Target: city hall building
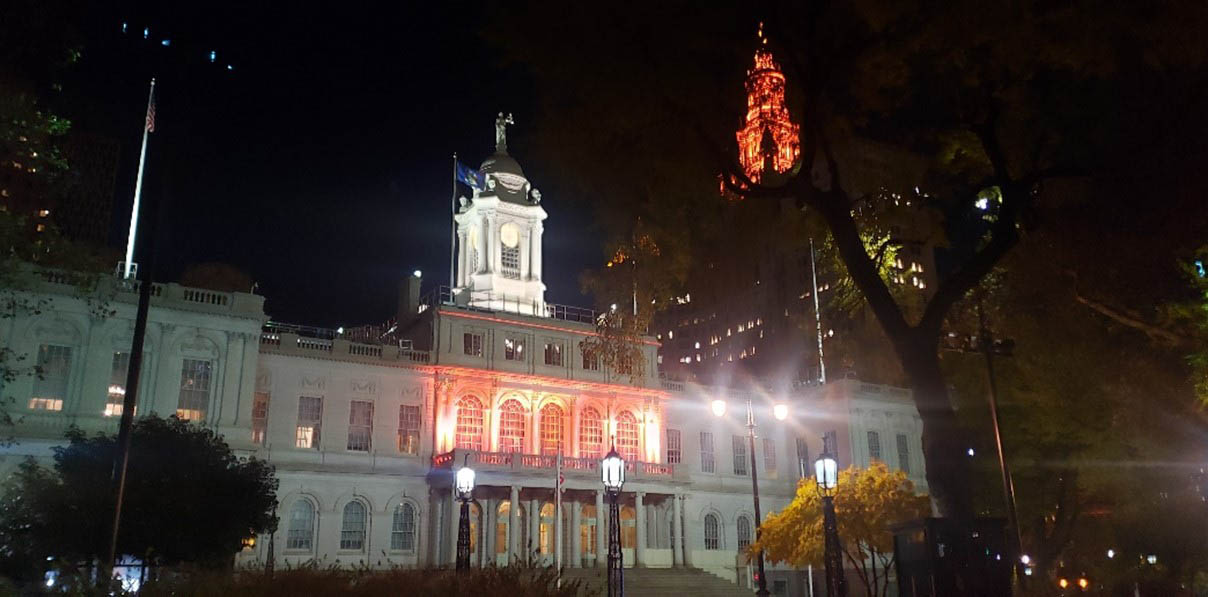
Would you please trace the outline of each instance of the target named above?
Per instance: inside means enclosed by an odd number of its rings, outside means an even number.
[[[597,333],[594,312],[545,302],[541,239],[548,213],[499,131],[496,152],[482,163],[483,185],[462,202],[455,217],[458,242],[454,286],[421,292],[418,274],[401,282],[398,315],[383,326],[336,331],[268,321],[261,296],[158,284],[154,286],[137,414],[175,415],[215,429],[240,453],[266,459],[277,468],[280,525],[274,537],[261,536],[238,557],[245,564],[273,557],[281,565],[318,561],[349,566],[451,566],[455,558],[458,506],[452,491],[452,471],[466,463],[478,472],[471,510],[471,561],[477,567],[520,561],[552,562],[557,550],[567,568],[605,566],[607,511],[597,463],[614,444],[628,464],[621,500],[621,535],[625,566],[652,568],[692,567],[749,587],[752,570],[741,552],[756,534],[751,477],[757,471],[763,515],[783,509],[829,435],[843,465],[865,466],[875,458],[905,472],[925,492],[920,420],[908,391],[847,379],[771,392],[752,388],[720,388],[673,381],[659,376],[659,343],[653,335],[641,341],[646,375],[615,370],[582,351],[583,342]],[[121,411],[137,298],[133,287],[108,278],[84,292],[70,273],[37,270],[20,296],[49,303],[0,322],[0,343],[42,367],[43,375],[21,377],[5,385],[3,395],[15,397],[16,443],[2,454],[5,475],[26,455],[47,459],[70,424],[88,431],[115,431]],[[769,566],[769,588],[799,595],[803,572]],[[748,452],[746,401],[751,401],[757,426],[755,472]],[[558,455],[564,480],[561,512],[556,511],[554,493]],[[776,404],[787,405],[787,418],[772,416]]]

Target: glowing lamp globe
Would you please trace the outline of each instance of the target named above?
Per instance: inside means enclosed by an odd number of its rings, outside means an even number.
[[[464,466],[455,473],[455,488],[460,498],[467,499],[471,496],[475,483],[475,471],[468,466]]]
[[[817,459],[815,463],[815,476],[818,488],[825,495],[831,495],[837,486],[838,463],[834,456],[827,452],[823,452]]]
[[[712,401],[711,406],[712,413],[716,416],[720,417],[725,415],[726,410],[727,406],[724,400],[717,399]]]
[[[625,479],[625,462],[623,459],[613,447],[609,452],[602,460],[600,466],[602,483],[608,491],[616,493],[620,491]]]
[[[773,407],[773,411],[774,417],[778,420],[783,421],[787,419],[788,413],[788,406],[782,403],[781,404],[777,404]]]

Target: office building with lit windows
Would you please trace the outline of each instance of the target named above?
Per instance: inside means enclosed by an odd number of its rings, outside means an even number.
[[[216,429],[239,453],[269,460],[279,475],[280,526],[275,535],[261,537],[237,557],[242,564],[273,558],[281,565],[315,561],[352,566],[451,566],[455,560],[458,508],[452,490],[452,471],[465,464],[478,472],[472,507],[472,562],[475,567],[521,561],[552,562],[556,551],[567,568],[603,567],[606,553],[605,499],[598,469],[599,458],[613,445],[628,462],[620,520],[625,566],[644,568],[694,567],[749,588],[753,569],[741,550],[753,540],[755,528],[745,406],[750,399],[757,427],[756,458],[764,516],[786,506],[829,434],[843,464],[865,465],[876,458],[905,471],[925,489],[919,418],[907,391],[850,380],[777,392],[728,390],[660,378],[655,335],[641,341],[647,374],[640,377],[608,367],[582,351],[582,342],[597,333],[594,312],[545,302],[541,239],[547,213],[520,166],[502,146],[480,166],[487,183],[463,202],[455,218],[458,242],[454,288],[433,288],[421,295],[419,273],[403,278],[397,315],[386,325],[336,331],[267,321],[260,296],[156,284],[153,294],[139,412],[179,416]],[[46,373],[7,383],[4,394],[19,398],[17,440],[1,457],[8,472],[27,454],[46,459],[68,425],[113,432],[120,415],[136,300],[133,289],[108,279],[84,294],[69,274],[38,270],[23,295],[53,300],[51,308],[21,314],[0,324],[0,344],[30,356]],[[769,566],[769,587],[779,594],[804,595],[804,572]],[[561,513],[554,508],[555,469],[560,455],[564,480]],[[764,323],[753,319],[738,332],[756,335]]]

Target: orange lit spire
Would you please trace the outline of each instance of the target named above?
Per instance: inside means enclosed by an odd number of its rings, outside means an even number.
[[[754,67],[748,71],[745,85],[748,95],[748,107],[743,128],[735,133],[740,151],[739,159],[745,173],[752,181],[759,182],[765,167],[765,159],[770,159],[768,166],[777,172],[783,173],[791,168],[800,156],[800,126],[792,122],[785,101],[785,78],[767,45],[761,21],[758,32],[759,44],[754,55]]]

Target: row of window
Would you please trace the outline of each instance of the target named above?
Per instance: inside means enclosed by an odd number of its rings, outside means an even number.
[[[310,500],[303,498],[295,501],[289,513],[286,534],[286,550],[310,552],[314,551],[317,516],[316,508]],[[339,545],[339,550],[346,552],[364,552],[367,547],[367,537],[370,524],[368,507],[358,499],[347,503],[342,510]],[[403,502],[396,506],[391,513],[390,551],[414,553],[416,546],[417,530],[417,509],[411,503]],[[593,506],[583,505],[581,543],[584,554],[595,553],[596,512]],[[706,550],[723,550],[720,516],[715,513],[707,513],[704,518],[704,546]],[[552,519],[554,515],[554,505],[546,502],[541,509],[539,552],[545,554],[552,553]],[[496,553],[506,553],[510,502],[504,501],[498,506]],[[635,511],[627,505],[621,512],[622,547],[633,548],[636,541]],[[751,544],[753,538],[751,518],[740,514],[736,519],[736,551],[743,551]],[[475,502],[471,519],[475,528],[481,512]],[[521,524],[521,534],[527,530],[528,524]],[[476,529],[471,530],[472,539],[478,538]],[[675,541],[673,523],[671,529],[671,542]],[[525,514],[522,507],[519,516],[523,518]]]
[[[484,404],[475,396],[464,396],[457,403],[455,434],[455,448],[484,451]],[[517,400],[509,399],[500,406],[497,444],[500,452],[525,452],[528,445],[525,407]],[[538,428],[540,453],[550,455],[564,452],[566,415],[561,405],[550,403],[541,408]],[[605,447],[604,438],[605,420],[597,409],[588,406],[580,414],[579,445],[581,457],[602,457]],[[639,454],[639,426],[636,418],[631,412],[623,411],[616,418],[617,428],[614,440],[617,451],[627,460],[637,461]]]
[[[510,361],[526,362],[528,339],[522,335],[510,335],[504,337],[504,359]],[[564,343],[557,340],[547,339],[543,345],[543,364],[547,366],[560,367],[564,365]],[[485,333],[481,332],[464,332],[463,337],[463,353],[469,356],[480,357],[484,356]],[[598,355],[591,354],[585,346],[581,352],[581,367],[585,370],[596,371],[600,369],[600,360]],[[618,374],[629,374],[632,368],[623,363],[618,366]]]
[[[62,411],[67,396],[74,351],[72,347],[44,343],[39,348],[36,364],[37,372],[28,406],[31,410]],[[182,359],[182,365],[176,415],[185,420],[205,420],[210,402],[214,364],[210,359]],[[130,357],[130,352],[114,351],[111,363],[111,371],[103,414],[107,416],[120,416],[123,411]]]
[[[306,499],[297,499],[291,508],[288,519],[286,542],[286,550],[313,552],[315,542],[316,510],[313,503]],[[353,500],[345,505],[342,512],[339,547],[340,551],[351,551],[362,552],[366,549],[369,524],[369,515],[367,506],[361,501]],[[416,508],[410,503],[404,502],[393,508],[391,524],[390,551],[413,552],[416,544],[417,514]]]
[[[323,402],[325,398],[318,396],[300,396],[298,402],[294,444],[299,448],[320,449],[324,414]],[[346,450],[369,452],[373,447],[374,403],[370,401],[352,400],[350,404]],[[419,405],[399,405],[396,449],[400,454],[418,455],[420,445],[421,415]],[[267,438],[268,418],[270,395],[264,392],[255,392],[252,410],[252,443],[263,445]]]
[[[905,434],[896,434],[896,447],[898,459],[898,465],[899,469],[908,475],[911,473],[910,464],[909,437]],[[868,451],[870,461],[877,461],[886,462],[883,456],[880,435],[879,431],[867,431],[867,437]]]

